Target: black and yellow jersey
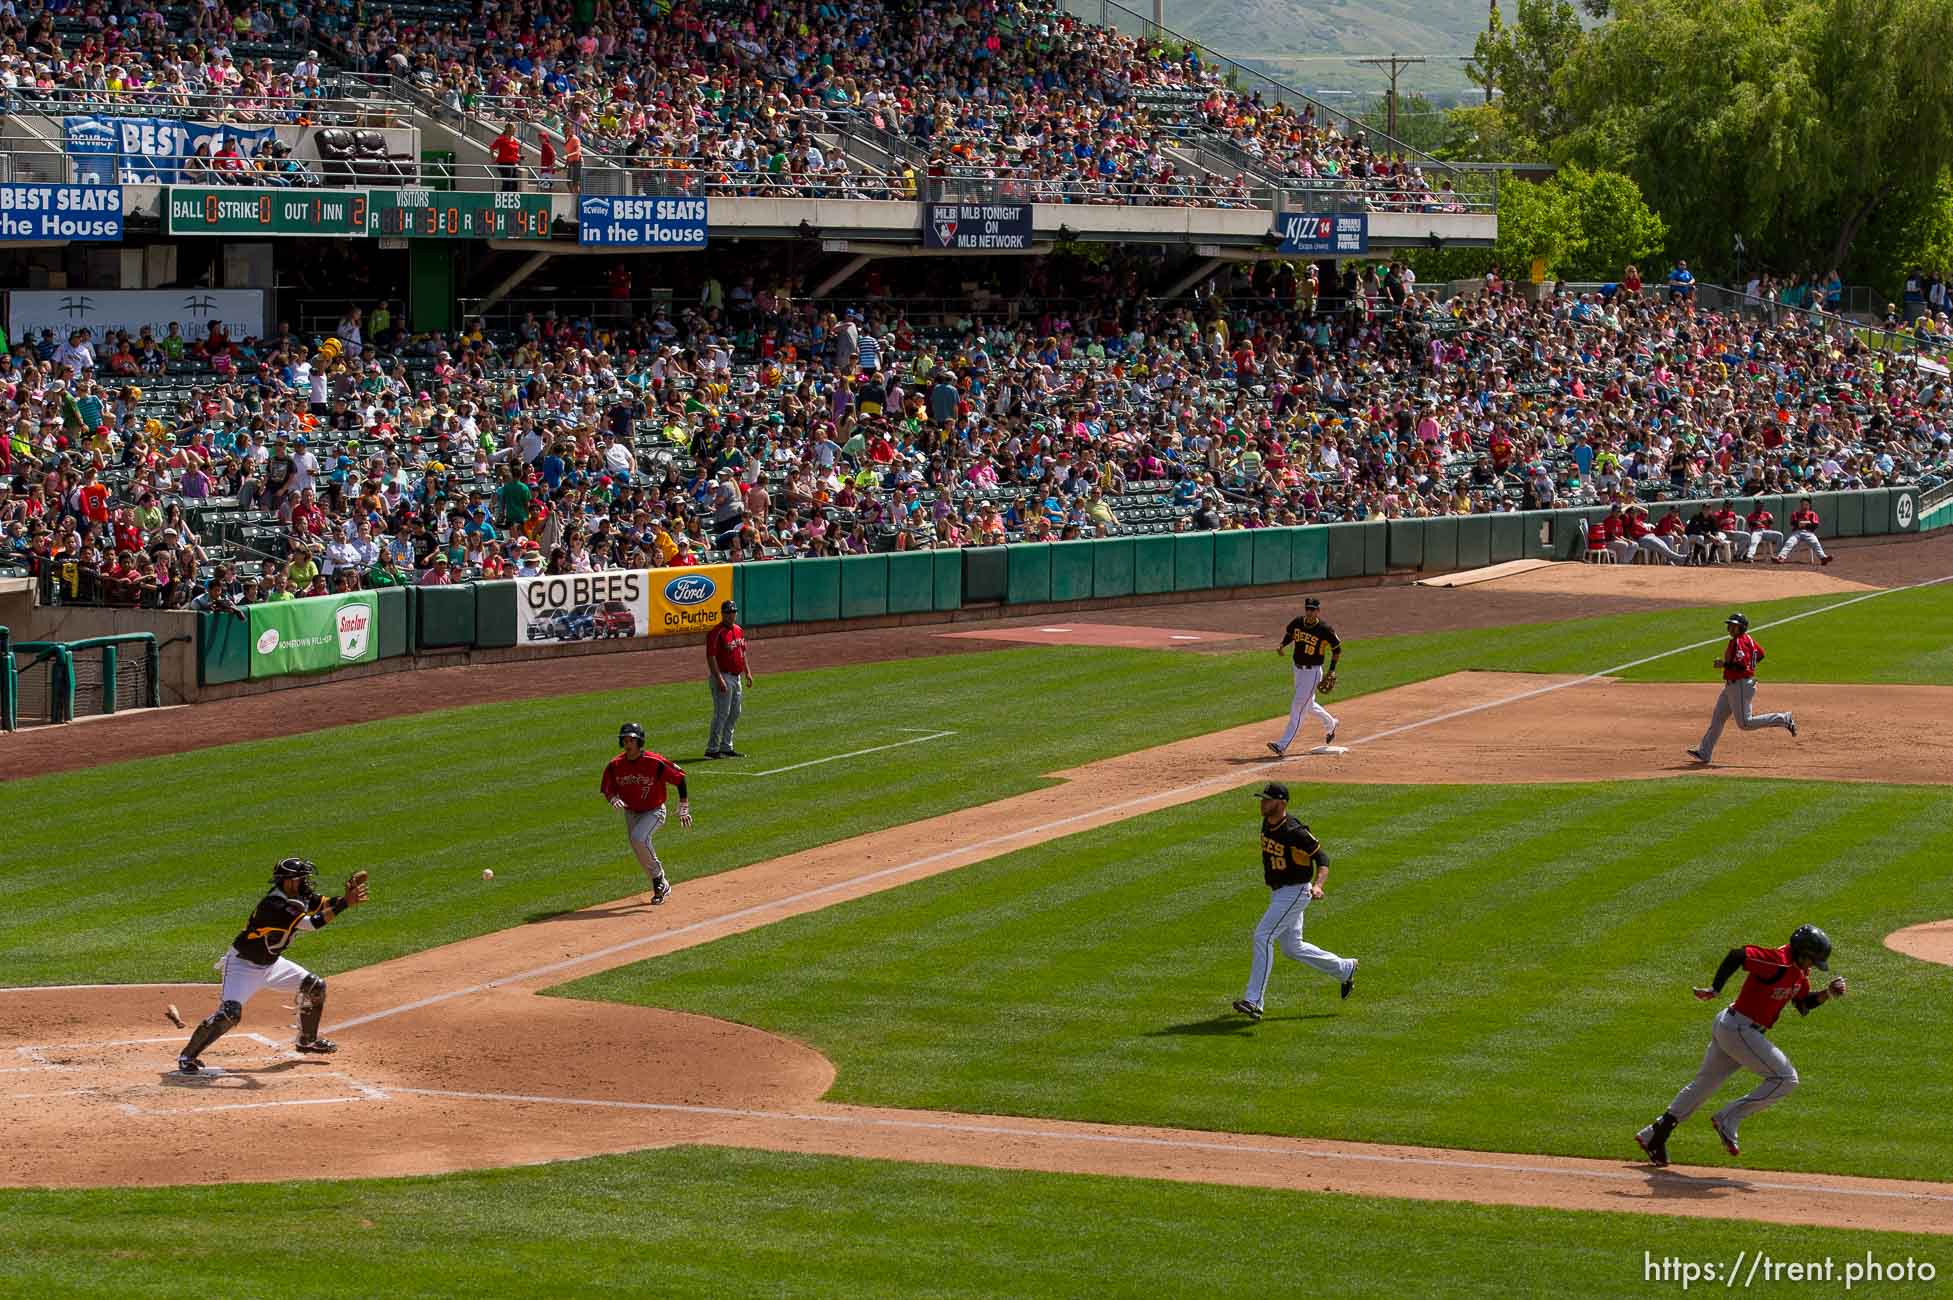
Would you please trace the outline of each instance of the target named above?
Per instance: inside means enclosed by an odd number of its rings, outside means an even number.
[[[1321,666],[1329,649],[1340,649],[1340,640],[1328,624],[1320,620],[1311,625],[1299,617],[1288,624],[1285,640],[1293,645],[1294,663],[1298,666]]]
[[[1293,816],[1286,816],[1281,822],[1272,824],[1263,821],[1260,841],[1265,883],[1272,889],[1293,885],[1308,885],[1314,880],[1316,859],[1321,852],[1321,846],[1308,827]]]
[[[260,966],[272,965],[282,954],[297,930],[319,929],[329,922],[325,899],[314,893],[292,896],[275,887],[257,904],[245,928],[233,941],[233,947],[244,960]]]

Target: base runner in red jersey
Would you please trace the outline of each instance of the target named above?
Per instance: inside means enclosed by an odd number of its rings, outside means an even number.
[[[1796,723],[1791,712],[1756,714],[1753,710],[1756,686],[1755,677],[1757,668],[1765,656],[1763,649],[1748,633],[1749,621],[1741,612],[1731,613],[1725,623],[1729,639],[1722,653],[1713,663],[1723,674],[1724,684],[1705,734],[1697,747],[1688,751],[1690,757],[1700,763],[1709,764],[1726,722],[1733,717],[1741,730],[1780,728],[1788,730],[1794,739],[1798,733]]]
[[[1735,1002],[1719,1013],[1712,1025],[1711,1040],[1696,1077],[1680,1091],[1663,1114],[1636,1134],[1636,1141],[1654,1165],[1669,1164],[1666,1142],[1674,1129],[1696,1111],[1740,1068],[1762,1075],[1762,1082],[1749,1093],[1725,1106],[1712,1117],[1712,1125],[1730,1156],[1740,1155],[1739,1128],[1743,1119],[1785,1098],[1799,1083],[1798,1073],[1785,1054],[1766,1037],[1788,1005],[1804,1015],[1832,998],[1844,998],[1848,987],[1842,977],[1834,978],[1825,989],[1812,991],[1806,974],[1813,966],[1827,972],[1832,943],[1822,930],[1808,923],[1797,928],[1783,947],[1744,946],[1729,950],[1709,986],[1692,989],[1697,1000],[1712,1000],[1739,969],[1747,974]]]
[[[645,730],[635,722],[623,724],[618,735],[622,751],[607,764],[600,783],[600,794],[624,815],[630,848],[652,884],[652,904],[663,904],[672,890],[651,839],[666,821],[666,786],[675,784],[678,794],[678,821],[684,829],[692,826],[685,771],[660,754],[644,749]]]

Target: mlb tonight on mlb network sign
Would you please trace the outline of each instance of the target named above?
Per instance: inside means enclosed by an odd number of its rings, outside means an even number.
[[[578,207],[578,243],[585,245],[628,246],[702,249],[707,245],[708,207],[707,199],[649,198],[584,195]]]
[[[924,229],[925,248],[959,251],[1022,251],[1030,248],[1032,240],[1032,212],[1030,204],[933,203],[928,206]]]

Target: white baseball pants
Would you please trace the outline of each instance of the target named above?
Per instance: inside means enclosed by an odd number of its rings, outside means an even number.
[[[1355,960],[1342,958],[1305,941],[1302,936],[1304,913],[1311,898],[1310,886],[1290,885],[1273,890],[1268,908],[1254,930],[1251,972],[1244,999],[1258,1006],[1262,1005],[1271,971],[1274,947],[1278,944],[1286,955],[1342,982],[1349,977],[1355,968]]]
[[[1784,540],[1784,533],[1773,529],[1758,529],[1748,533],[1749,543],[1745,558],[1751,560],[1755,558],[1762,544],[1766,542],[1771,545],[1774,551],[1782,547]]]
[[[625,811],[624,815],[631,848],[648,878],[654,883],[663,876],[663,869],[652,842],[653,835],[666,823],[667,808],[662,805],[657,808],[646,812]]]
[[[1294,739],[1304,717],[1313,715],[1321,720],[1326,737],[1337,730],[1338,720],[1316,701],[1316,690],[1324,671],[1320,665],[1301,666],[1294,667],[1294,692],[1289,722],[1277,746],[1285,751]]]
[[[305,968],[282,956],[268,966],[259,966],[241,957],[234,948],[226,951],[215,965],[222,978],[220,1001],[233,1001],[244,1006],[258,992],[266,988],[282,991],[295,990],[310,974]]]
[[[1821,560],[1827,555],[1816,533],[1808,529],[1792,531],[1780,546],[1776,559],[1786,561],[1794,554],[1800,545],[1808,545]]]
[[[1679,1092],[1667,1110],[1679,1121],[1687,1119],[1739,1069],[1747,1069],[1763,1077],[1755,1090],[1723,1107],[1715,1118],[1733,1139],[1743,1119],[1785,1098],[1799,1084],[1796,1068],[1756,1023],[1731,1007],[1719,1013],[1712,1025],[1711,1040],[1696,1077]]]

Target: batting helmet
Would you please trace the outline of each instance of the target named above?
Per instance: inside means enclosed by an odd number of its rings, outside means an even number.
[[[1818,969],[1828,971],[1828,959],[1832,950],[1832,943],[1824,932],[1814,925],[1804,924],[1795,929],[1790,937],[1789,948],[1793,958],[1809,955]]]
[[[646,732],[640,724],[632,722],[621,725],[617,740],[620,745],[634,739],[642,746],[646,739]]]
[[[721,606],[722,612],[727,615],[737,614],[738,610],[737,604],[731,600],[727,600]]]
[[[309,890],[315,866],[310,860],[295,856],[282,859],[274,869],[273,884],[288,880],[296,879]]]
[[[1749,621],[1746,615],[1739,611],[1733,613],[1725,620],[1726,625],[1731,624],[1738,626],[1740,630],[1747,632],[1749,625]]]

